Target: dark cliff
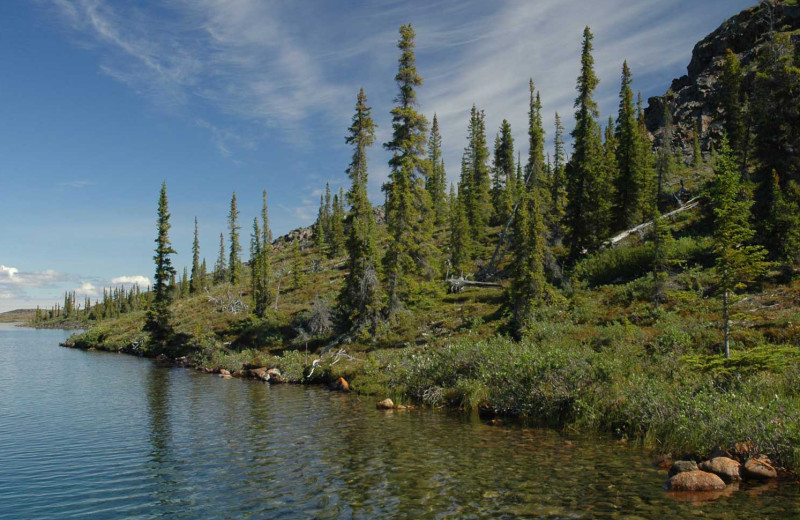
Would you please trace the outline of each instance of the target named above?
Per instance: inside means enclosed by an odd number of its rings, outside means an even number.
[[[692,141],[695,125],[699,128],[701,147],[704,153],[708,152],[713,144],[721,137],[724,116],[719,108],[718,82],[725,54],[728,47],[737,54],[746,73],[745,83],[751,83],[754,76],[753,66],[761,48],[767,41],[772,31],[790,33],[794,42],[800,41],[800,7],[796,1],[763,4],[746,9],[728,20],[694,47],[691,60],[687,68],[687,74],[673,81],[666,95],[649,98],[645,113],[647,126],[657,147],[663,144],[665,103],[669,103],[674,125],[673,145],[688,158],[692,152]]]

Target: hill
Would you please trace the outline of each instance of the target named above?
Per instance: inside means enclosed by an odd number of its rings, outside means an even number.
[[[36,311],[35,309],[18,309],[1,313],[0,314],[0,323],[11,323],[18,322],[23,323],[31,321],[34,318]]]

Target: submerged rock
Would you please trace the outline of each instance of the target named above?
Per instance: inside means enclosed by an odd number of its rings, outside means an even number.
[[[713,473],[709,473],[704,471],[697,470],[695,471],[687,471],[676,474],[667,481],[667,489],[671,491],[709,491],[725,489],[726,485],[722,479]]]
[[[394,404],[392,400],[388,398],[377,403],[376,408],[384,410],[388,409],[392,409],[394,408]]]
[[[339,377],[337,380],[330,385],[331,390],[338,391],[349,392],[350,388],[348,383],[343,377]]]
[[[768,480],[776,478],[778,477],[777,470],[765,460],[753,458],[749,458],[742,467],[742,474],[746,479],[759,480]]]
[[[731,458],[720,456],[698,464],[700,470],[712,473],[718,476],[727,483],[729,483],[741,480],[740,470],[741,464]]]
[[[687,472],[698,471],[698,466],[696,462],[692,460],[679,460],[672,463],[669,471],[668,476],[671,477],[680,473]]]
[[[269,377],[267,375],[267,370],[264,366],[259,368],[254,368],[249,370],[250,375],[255,378],[264,381],[268,381]]]

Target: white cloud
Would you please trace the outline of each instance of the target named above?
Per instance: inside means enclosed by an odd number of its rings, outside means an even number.
[[[0,264],[0,281],[6,280],[11,281],[14,277],[14,275],[18,273],[18,269],[11,267],[7,267]]]
[[[111,281],[112,284],[117,285],[124,285],[128,286],[137,285],[142,289],[146,289],[147,287],[151,285],[148,277],[140,275],[134,275],[132,276],[122,276],[114,278]]]
[[[93,283],[86,281],[81,282],[81,286],[73,290],[77,296],[84,296],[97,297],[101,294],[99,290]]]

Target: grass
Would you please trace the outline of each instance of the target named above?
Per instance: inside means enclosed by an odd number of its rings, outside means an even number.
[[[746,441],[792,471],[800,473],[800,282],[776,270],[733,302],[732,358],[721,358],[720,304],[714,297],[716,284],[709,253],[708,218],[701,210],[680,214],[673,222],[672,268],[666,283],[668,299],[657,308],[653,306],[650,267],[652,249],[645,237],[630,237],[620,247],[604,250],[583,260],[570,274],[551,305],[536,309],[520,342],[507,338],[506,292],[493,288],[472,288],[460,294],[447,294],[441,281],[419,282],[411,302],[373,337],[358,337],[320,357],[323,348],[338,335],[335,331],[314,336],[303,332],[314,299],[321,298],[333,306],[344,279],[343,258],[325,259],[309,247],[302,252],[305,281],[296,287],[290,275],[283,280],[279,304],[264,318],[219,311],[209,299],[231,292],[250,302],[246,284],[238,289],[216,284],[206,293],[175,300],[172,309],[176,341],[168,355],[185,356],[198,367],[235,371],[252,366],[277,367],[290,382],[325,382],[344,376],[354,391],[379,398],[391,397],[395,402],[478,410],[517,417],[524,422],[567,430],[605,433],[641,442],[660,452],[706,454],[715,444],[727,447]],[[136,312],[95,324],[90,330],[67,341],[70,345],[150,356],[160,354],[143,331],[145,312]],[[288,249],[277,248],[274,259],[276,267],[292,262]],[[687,188],[700,190],[709,172],[702,170],[687,183]],[[480,245],[486,257],[494,251],[489,243]],[[332,355],[342,346],[350,357]],[[444,242],[447,233],[436,234]]]

